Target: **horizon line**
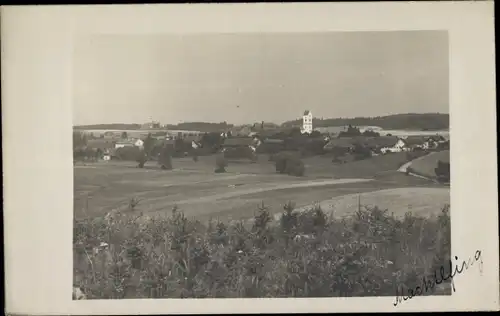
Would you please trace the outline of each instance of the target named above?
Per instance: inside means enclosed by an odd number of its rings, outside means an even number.
[[[320,117],[313,117],[313,119],[328,120],[339,120],[366,119],[370,119],[381,118],[400,115],[428,115],[432,114],[437,115],[449,115],[449,113],[437,112],[431,112],[417,113],[408,112],[404,113],[399,113],[383,115],[373,116],[342,117],[332,117],[328,118]],[[249,123],[243,124],[234,124],[227,121],[222,121],[217,122],[213,121],[185,121],[177,123],[167,123],[161,125],[176,125],[190,123],[198,123],[217,124],[221,124],[225,122],[228,125],[238,126],[241,125],[249,125]],[[141,123],[126,123],[122,122],[120,123],[115,122],[113,123],[103,123],[81,124],[77,125],[73,124],[73,127],[87,126],[100,125],[117,125],[121,124],[126,125],[142,125],[151,121],[146,121]],[[302,119],[299,117],[289,120],[283,121],[282,123],[278,123],[270,121],[264,121],[264,123],[272,123],[277,125],[281,125],[285,123]],[[158,120],[154,122],[159,122]]]

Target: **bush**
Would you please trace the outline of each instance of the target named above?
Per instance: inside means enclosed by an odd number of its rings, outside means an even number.
[[[141,152],[140,148],[136,146],[126,146],[128,147],[123,147],[115,149],[115,155],[118,159],[126,161],[135,161],[139,160],[139,155],[140,157]]]
[[[440,159],[437,163],[437,167],[435,169],[435,173],[438,180],[438,181],[443,182],[449,182],[450,180],[450,163],[448,162],[442,162]]]
[[[370,149],[362,145],[359,145],[357,144],[354,149],[353,153],[355,160],[361,160],[369,158],[372,156],[372,153]]]
[[[296,159],[287,159],[286,162],[285,173],[289,175],[297,176],[299,177],[304,175],[305,171],[305,166],[302,160]]]
[[[172,163],[172,158],[171,153],[172,155],[170,148],[166,147],[165,147],[161,150],[158,162],[163,170],[170,170],[173,168]]]
[[[204,224],[187,218],[175,207],[170,216],[153,218],[142,216],[133,217],[116,213],[112,216],[76,220],[73,231],[74,269],[74,284],[90,299],[151,298],[312,297],[393,296],[398,285],[415,288],[420,276],[432,276],[442,266],[447,269],[450,256],[450,229],[449,206],[444,207],[438,218],[425,219],[408,214],[403,218],[396,218],[387,211],[376,207],[359,209],[353,216],[340,219],[330,218],[317,206],[303,212],[295,211],[293,203],[286,203],[280,222],[272,222],[268,207],[260,206],[250,227],[242,222],[228,225],[220,222]],[[437,288],[433,288],[426,295],[435,295]]]
[[[281,152],[273,156],[273,160],[275,163],[276,172],[283,174],[291,174],[300,173],[300,169],[304,169],[304,165],[300,159],[300,153],[288,151],[289,152]],[[303,175],[304,170],[302,170]]]
[[[228,165],[228,163],[226,159],[223,154],[219,154],[216,158],[216,167],[215,172],[218,173],[223,173],[227,171],[225,169]]]
[[[136,161],[138,162],[138,166],[139,168],[143,168],[145,164],[148,160],[149,157],[148,156],[144,150],[139,150],[138,154],[137,152],[137,156],[138,156]]]

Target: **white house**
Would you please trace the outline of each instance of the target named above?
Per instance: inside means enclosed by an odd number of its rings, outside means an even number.
[[[392,148],[397,152],[405,151],[407,148],[406,144],[404,140],[400,138],[398,138],[398,140],[394,146]]]
[[[134,145],[134,143],[130,141],[120,141],[115,144],[115,149],[127,147],[133,147]]]
[[[140,139],[137,139],[134,143],[135,146],[139,147],[143,147],[144,143],[144,141]]]
[[[384,154],[390,152],[398,152],[407,151],[407,145],[403,139],[399,138],[398,138],[397,142],[393,146],[385,147],[381,148],[381,152]]]
[[[313,122],[312,124],[313,117],[311,111],[307,110],[305,110],[303,116],[303,120],[302,133],[312,133],[313,129]]]

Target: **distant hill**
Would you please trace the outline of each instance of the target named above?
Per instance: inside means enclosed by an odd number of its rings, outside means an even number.
[[[417,130],[440,130],[449,128],[449,114],[433,113],[427,113],[421,114],[409,113],[407,114],[398,114],[386,116],[370,117],[340,118],[333,118],[327,119],[313,118],[313,126],[318,127],[345,126],[350,124],[356,126],[377,126],[387,130],[392,129]],[[215,123],[209,122],[185,122],[177,124],[168,124],[166,129],[175,130],[188,130],[206,132],[216,132],[230,130],[235,126],[226,122]],[[141,124],[134,124],[114,123],[112,124],[78,125],[74,127],[75,129],[98,130],[136,130],[141,128]],[[295,120],[286,122],[280,125],[284,128],[288,128],[302,125],[302,118]],[[265,127],[267,128],[274,124],[265,122]],[[255,128],[261,128],[260,123],[255,123]]]
[[[435,113],[425,113],[423,114],[410,113],[406,114],[398,114],[385,116],[369,117],[341,118],[335,118],[325,119],[313,118],[313,123],[314,127],[346,126],[346,125],[363,126],[378,126],[384,129],[427,130],[440,130],[449,128],[449,114]],[[284,127],[288,127],[300,125],[302,124],[302,118],[295,120],[286,122],[281,125]]]
[[[136,130],[141,128],[141,124],[131,124],[117,123],[114,123],[110,124],[105,124],[83,125],[79,125],[73,127],[76,129],[97,130]]]
[[[218,123],[202,122],[185,122],[177,124],[167,124],[167,129],[174,130],[186,130],[206,132],[216,132],[228,130],[234,126],[233,124],[229,124],[225,122]],[[84,125],[80,125],[74,126],[75,129],[94,130],[136,130],[141,129],[142,125],[138,124],[113,123],[111,124],[104,124]]]
[[[235,126],[233,124],[229,124],[225,122],[218,123],[200,122],[183,122],[175,125],[171,124],[167,124],[167,129],[174,130],[185,130],[205,132],[214,132],[225,131]]]

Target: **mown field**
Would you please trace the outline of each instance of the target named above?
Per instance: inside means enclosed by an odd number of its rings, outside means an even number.
[[[437,166],[438,161],[446,162],[450,163],[450,155],[449,150],[443,150],[445,151],[434,152],[430,154],[415,160],[411,164],[411,169],[413,173],[426,177],[431,178],[436,178],[435,169]]]
[[[132,162],[103,162],[74,166],[74,284],[89,298],[222,297],[306,297],[395,295],[396,286],[411,287],[417,285],[420,276],[429,275],[449,258],[449,188],[395,171],[408,160],[404,153],[381,156],[335,166],[327,156],[305,158],[306,173],[303,178],[277,174],[273,164],[264,155],[255,163],[230,161],[226,173],[215,174],[215,156],[200,157],[197,163],[188,158],[173,159],[173,170],[163,171],[152,161],[142,170]],[[448,287],[436,286],[425,295],[450,293]]]
[[[241,162],[230,162],[225,174],[214,174],[215,157],[201,157],[197,163],[188,158],[174,159],[174,170],[162,171],[153,161],[143,169],[137,168],[134,162],[102,162],[85,166],[79,165],[75,167],[74,196],[75,217],[100,216],[114,208],[126,208],[133,197],[139,199],[138,210],[154,214],[164,212],[165,208],[170,208],[176,205],[182,208],[187,216],[205,220],[211,217],[220,217],[226,220],[242,219],[252,217],[256,206],[262,203],[270,207],[272,213],[281,212],[281,206],[292,199],[298,207],[344,195],[377,191],[386,189],[436,186],[428,181],[402,175],[394,171],[405,161],[406,156],[402,154],[395,154],[339,165],[333,165],[328,157],[314,157],[305,159],[306,173],[304,177],[294,177],[276,174],[273,163],[262,156],[258,163]],[[397,208],[402,212],[408,206],[403,204]]]

